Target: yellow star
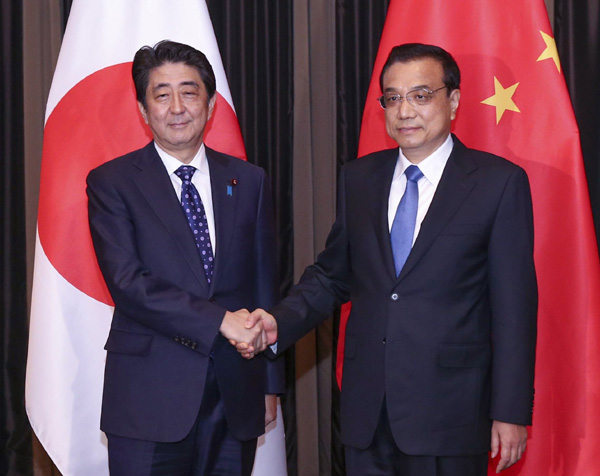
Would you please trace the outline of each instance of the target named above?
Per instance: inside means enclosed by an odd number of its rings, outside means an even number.
[[[546,48],[538,58],[537,60],[538,62],[546,59],[553,59],[559,73],[560,73],[561,69],[560,62],[556,45],[554,38],[544,32],[540,31],[540,33],[546,45]]]
[[[512,97],[519,83],[517,83],[505,89],[496,77],[494,78],[495,94],[481,102],[484,104],[496,107],[496,124],[499,123],[505,111],[508,110],[521,113],[519,109],[513,101]]]

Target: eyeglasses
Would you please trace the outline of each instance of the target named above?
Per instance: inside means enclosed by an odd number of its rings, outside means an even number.
[[[420,106],[424,106],[430,103],[433,98],[433,94],[443,89],[447,89],[447,85],[435,90],[428,90],[424,88],[420,89],[416,89],[408,92],[404,97],[399,94],[395,94],[391,93],[385,94],[378,98],[379,103],[383,109],[391,109],[399,106],[404,98],[408,101],[408,103]]]

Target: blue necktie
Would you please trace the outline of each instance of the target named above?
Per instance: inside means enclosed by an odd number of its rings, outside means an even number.
[[[392,226],[390,237],[394,259],[395,269],[398,277],[407,259],[412,247],[417,215],[419,194],[417,181],[424,175],[416,165],[411,165],[404,172],[407,178],[406,190],[398,206]]]
[[[198,192],[191,180],[196,170],[193,166],[181,166],[174,172],[182,180],[181,203],[191,229],[204,266],[204,271],[209,285],[212,279],[214,266],[214,259],[206,216],[205,210]]]

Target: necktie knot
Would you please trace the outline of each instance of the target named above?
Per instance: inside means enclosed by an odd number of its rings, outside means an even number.
[[[404,172],[408,180],[416,182],[421,179],[424,175],[416,165],[411,165]]]
[[[192,166],[188,166],[184,165],[178,168],[175,172],[175,174],[183,181],[181,182],[187,183],[191,182],[193,176],[196,170],[196,168]]]

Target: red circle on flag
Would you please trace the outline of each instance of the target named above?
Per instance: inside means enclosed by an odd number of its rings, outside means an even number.
[[[46,123],[44,135],[38,219],[38,231],[42,247],[52,265],[67,281],[84,293],[101,302],[113,304],[97,264],[88,225],[86,186],[85,180],[90,170],[113,158],[120,156],[146,145],[152,138],[151,132],[144,122],[138,110],[131,74],[131,63],[123,63],[100,70],[82,80],[67,92],[52,112]],[[217,93],[217,99],[213,115],[206,128],[206,144],[222,152],[245,159],[245,152],[242,137],[234,111],[224,98]]]

